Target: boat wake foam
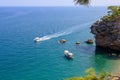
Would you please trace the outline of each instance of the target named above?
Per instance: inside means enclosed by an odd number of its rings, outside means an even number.
[[[88,22],[90,23],[85,23],[80,25],[74,26],[68,29],[61,32],[56,33],[54,34],[48,35],[41,37],[40,36],[41,41],[49,40],[50,39],[62,36],[70,34],[78,30],[79,30],[79,29],[91,24],[93,22]]]
[[[61,36],[70,34],[72,32],[60,32],[58,33],[53,34],[45,36],[44,36],[40,38],[42,42],[43,41],[48,40],[53,38],[60,37]]]

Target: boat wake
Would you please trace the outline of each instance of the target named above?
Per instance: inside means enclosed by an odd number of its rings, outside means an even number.
[[[58,37],[65,35],[67,35],[71,33],[72,32],[61,32],[57,33],[49,35],[44,36],[40,38],[41,40],[39,41],[43,41],[47,40]]]
[[[80,29],[85,27],[91,24],[93,21],[91,22],[85,23],[80,25],[74,26],[61,32],[56,33],[49,35],[47,35],[39,38],[42,39],[39,41],[43,41],[47,40],[58,37],[70,34],[77,31],[77,30],[81,30]]]

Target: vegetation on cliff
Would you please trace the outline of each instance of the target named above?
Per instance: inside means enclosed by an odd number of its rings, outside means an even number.
[[[102,19],[101,17],[102,20],[113,21],[120,18],[120,6],[109,6],[108,9],[108,15],[104,16],[103,17]]]

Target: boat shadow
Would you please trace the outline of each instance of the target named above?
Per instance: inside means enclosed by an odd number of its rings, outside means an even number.
[[[63,56],[64,60],[72,61],[74,58],[69,58],[65,56]]]

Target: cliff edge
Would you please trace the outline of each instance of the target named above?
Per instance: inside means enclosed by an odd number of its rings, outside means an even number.
[[[98,21],[95,22],[91,27],[91,34],[92,32],[95,36],[96,47],[97,46],[107,49],[105,48],[113,50],[120,51],[120,6],[111,6],[107,8],[109,9],[109,11],[108,15],[107,15],[103,17]]]

